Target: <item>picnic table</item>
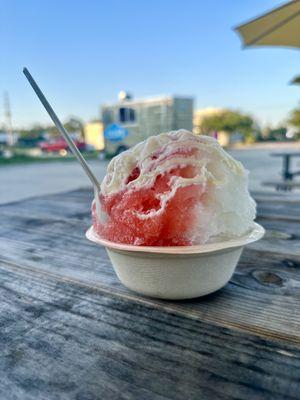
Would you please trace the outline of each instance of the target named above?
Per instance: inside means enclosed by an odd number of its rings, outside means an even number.
[[[0,228],[0,398],[5,400],[74,399],[78,400],[113,399],[186,400],[225,399],[300,399],[300,200],[292,195],[273,193],[253,193],[258,203],[258,220],[267,230],[265,238],[245,248],[236,272],[226,287],[206,297],[187,301],[164,301],[143,297],[126,289],[116,278],[104,249],[87,241],[84,234],[90,223],[90,203],[93,195],[89,190],[83,189],[66,193],[33,198],[0,206],[1,223]]]
[[[269,186],[275,186],[276,190],[281,190],[288,191],[294,188],[300,188],[300,183],[293,180],[297,175],[300,175],[300,170],[291,171],[291,159],[294,157],[300,157],[300,152],[294,152],[272,153],[271,152],[271,156],[276,157],[282,157],[282,166],[281,181],[268,181],[263,183],[264,185]]]
[[[300,170],[292,172],[290,169],[291,165],[291,159],[294,157],[300,157],[300,152],[285,152],[283,153],[272,153],[271,156],[276,157],[282,157],[283,160],[282,177],[283,180],[292,180],[296,175],[300,175]]]

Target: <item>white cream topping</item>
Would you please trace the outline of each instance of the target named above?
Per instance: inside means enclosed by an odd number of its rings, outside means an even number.
[[[221,235],[237,236],[245,233],[250,227],[255,216],[256,206],[248,191],[248,180],[247,173],[242,164],[227,153],[214,138],[206,136],[197,136],[186,130],[179,130],[150,137],[112,159],[108,166],[106,175],[101,185],[101,191],[104,196],[112,195],[124,190],[135,190],[152,187],[158,175],[178,167],[194,166],[197,174],[191,178],[185,178],[177,176],[172,177],[170,183],[170,191],[159,195],[160,205],[159,210],[150,210],[144,213],[137,213],[140,219],[151,218],[163,212],[168,202],[174,195],[179,188],[191,185],[198,185],[203,195],[197,211],[198,218],[191,232],[191,243],[205,243],[208,239]],[[141,174],[134,180],[128,183],[129,176],[137,166]],[[190,150],[193,155],[181,154]]]
[[[244,174],[244,169],[241,163],[235,160],[227,153],[222,148],[214,138],[206,136],[197,136],[186,130],[178,130],[153,136],[115,157],[111,161],[108,166],[106,176],[101,185],[101,193],[106,196],[114,194],[125,189],[138,189],[151,186],[154,182],[157,176],[178,166],[189,165],[198,166],[200,169],[208,164],[210,160],[216,157],[227,165],[231,170],[237,174]],[[181,149],[197,149],[201,155],[190,156],[186,157],[178,155],[168,159],[167,157]],[[135,167],[140,168],[140,174],[138,178],[131,182],[126,184],[129,176]],[[191,183],[199,183],[203,182],[203,171],[198,178],[191,178]],[[206,169],[206,179],[218,179]],[[154,160],[151,157],[159,151],[158,158]]]

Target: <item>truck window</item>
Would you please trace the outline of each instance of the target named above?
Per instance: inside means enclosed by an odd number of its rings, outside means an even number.
[[[125,123],[128,122],[134,122],[135,120],[135,110],[131,108],[129,108],[121,107],[119,110],[119,122]]]

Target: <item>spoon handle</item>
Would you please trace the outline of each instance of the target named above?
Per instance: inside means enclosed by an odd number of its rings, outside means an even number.
[[[74,155],[77,159],[92,183],[95,189],[98,194],[100,193],[100,187],[99,183],[97,179],[91,170],[86,161],[70,136],[59,119],[51,106],[39,87],[31,75],[27,68],[23,68],[23,72],[33,89],[43,105],[46,110],[54,123],[56,127],[66,141]]]

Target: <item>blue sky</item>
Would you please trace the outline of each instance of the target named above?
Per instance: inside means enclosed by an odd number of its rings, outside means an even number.
[[[98,117],[101,103],[115,100],[120,89],[124,89],[133,93],[136,98],[164,94],[193,95],[198,108],[215,106],[237,108],[254,115],[262,123],[277,123],[286,117],[288,112],[300,103],[300,87],[286,84],[294,75],[299,74],[299,51],[291,49],[265,48],[242,50],[239,38],[231,28],[283,2],[268,0],[183,0],[130,0],[126,1],[78,0],[2,0],[0,35],[1,50],[0,73],[0,95],[5,89],[9,92],[15,126],[28,126],[33,123],[49,123],[48,118],[21,72],[23,66],[27,66],[38,82],[61,118],[65,119],[72,115],[79,116],[85,121]],[[0,101],[0,125],[3,120],[3,109]]]

